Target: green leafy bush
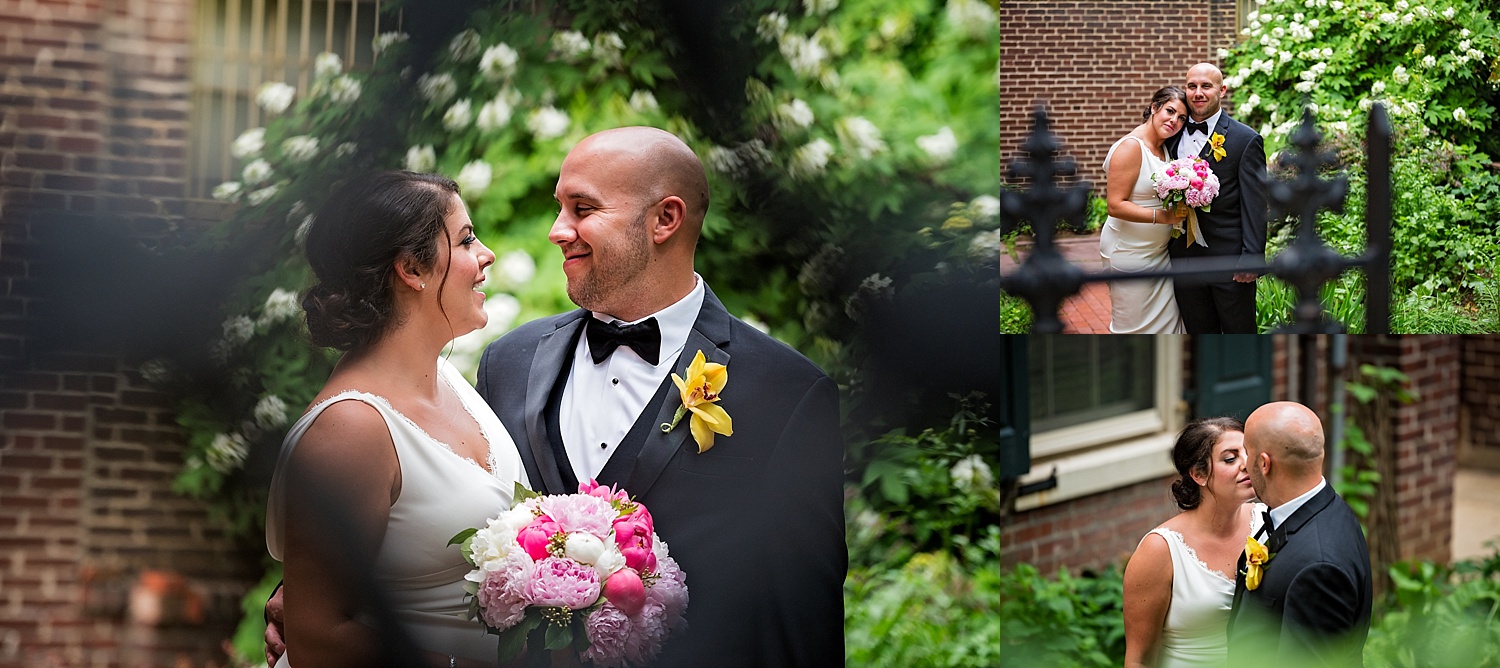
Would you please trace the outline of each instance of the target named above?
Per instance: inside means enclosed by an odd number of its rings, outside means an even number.
[[[1011,665],[1035,666],[1039,668],[1086,666],[1102,667],[1122,665],[1124,657],[1123,574],[1112,566],[1099,573],[1074,577],[1064,568],[1055,579],[1043,577],[1030,564],[1020,564],[1000,576],[1001,603],[999,609],[1002,631],[1002,651]]]
[[[1426,562],[1395,564],[1389,573],[1394,589],[1392,596],[1372,626],[1365,650],[1365,664],[1371,668],[1474,667],[1500,665],[1500,553],[1481,561],[1458,562],[1450,567]]]

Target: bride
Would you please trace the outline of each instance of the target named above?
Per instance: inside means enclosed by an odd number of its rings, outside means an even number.
[[[1151,175],[1162,170],[1168,161],[1164,142],[1179,132],[1187,117],[1186,94],[1178,87],[1168,86],[1157,90],[1143,115],[1144,122],[1112,146],[1105,160],[1108,217],[1101,232],[1100,252],[1105,268],[1125,272],[1161,271],[1170,267],[1167,249],[1172,227],[1184,219],[1186,211],[1163,210],[1154,190]],[[1111,333],[1184,333],[1170,278],[1109,281],[1111,308]]]
[[[1242,422],[1231,417],[1199,418],[1187,425],[1179,436],[1171,454],[1180,477],[1171,488],[1181,512],[1146,534],[1128,562],[1124,577],[1124,614],[1126,641],[1125,668],[1187,668],[1224,666],[1228,656],[1227,627],[1235,586],[1235,571],[1240,553],[1262,521],[1263,503],[1248,503],[1254,496],[1245,460]]]
[[[462,529],[479,526],[510,507],[515,482],[527,483],[517,450],[499,420],[463,377],[439,354],[453,338],[485,326],[484,294],[477,289],[496,256],[477,239],[455,182],[444,177],[406,172],[383,172],[354,179],[335,192],[317,215],[306,242],[308,259],[318,281],[302,299],[313,342],[345,351],[321,392],[285,438],[270,491],[266,538],[271,555],[285,563],[284,612],[287,647],[277,666],[294,659],[298,667],[375,665],[382,661],[391,630],[376,631],[354,599],[364,592],[346,582],[350,562],[367,559],[386,608],[429,666],[494,665],[497,639],[469,618],[463,579],[471,568],[448,540]],[[333,536],[354,542],[330,544]]]

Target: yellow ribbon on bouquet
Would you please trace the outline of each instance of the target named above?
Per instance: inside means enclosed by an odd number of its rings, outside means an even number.
[[[1184,222],[1185,233],[1187,237],[1186,244],[1190,246],[1195,243],[1206,248],[1208,244],[1203,240],[1195,209],[1187,206],[1187,217]],[[1178,204],[1179,207],[1185,207],[1185,204]]]

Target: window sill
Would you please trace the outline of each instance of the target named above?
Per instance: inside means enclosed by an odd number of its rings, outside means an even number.
[[[1021,485],[1043,481],[1055,474],[1057,479],[1056,487],[1016,499],[1016,511],[1024,511],[1171,475],[1175,472],[1170,459],[1176,433],[1163,432],[1034,465],[1031,472],[1018,480]]]

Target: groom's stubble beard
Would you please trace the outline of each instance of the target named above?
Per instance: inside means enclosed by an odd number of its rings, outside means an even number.
[[[592,254],[590,271],[576,279],[567,279],[566,290],[570,300],[580,307],[591,311],[613,315],[619,308],[619,295],[630,294],[635,282],[642,277],[650,261],[650,242],[643,230],[650,207],[645,207],[628,228],[628,234],[622,234],[618,240],[602,244],[590,244]]]

